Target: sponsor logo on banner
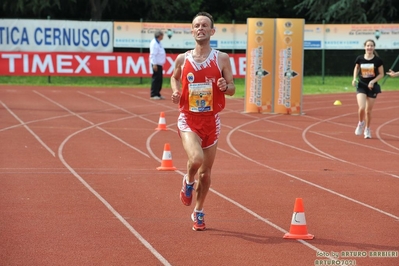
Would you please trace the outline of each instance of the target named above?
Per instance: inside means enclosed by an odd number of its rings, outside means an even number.
[[[104,76],[127,77],[152,77],[152,70],[148,53],[65,53],[19,52],[0,52],[0,75],[39,75],[70,76]],[[233,75],[238,78],[245,78],[246,66],[246,54],[234,54],[230,56]],[[177,54],[167,54],[166,62],[163,68],[165,76],[170,76],[174,68],[174,64]]]
[[[364,49],[364,40],[371,39],[375,40],[377,49],[398,49],[399,45],[395,45],[395,40],[399,39],[399,24],[305,24],[304,41],[304,49],[335,49],[339,50],[352,49]]]
[[[24,51],[31,52],[38,51],[79,52],[113,52],[113,45],[112,22],[73,21],[59,20],[30,20],[8,19],[0,19],[0,46],[1,51]]]
[[[130,22],[114,22],[114,47],[137,48],[148,48],[151,41],[154,37],[155,31],[160,30],[164,32],[165,37],[162,41],[163,47],[167,49],[193,49],[195,46],[195,41],[192,36],[191,29],[191,23],[152,23]],[[246,24],[215,24],[215,35],[211,37],[210,47],[217,49],[229,49],[246,50]]]
[[[364,49],[363,44],[366,39],[374,39],[377,43],[377,49],[399,49],[399,24],[308,24],[304,26],[304,49]],[[114,22],[114,47],[148,48],[150,42],[154,37],[155,30],[162,30],[168,38],[164,38],[163,43],[163,47],[171,49],[191,49],[196,45],[191,34],[191,23],[151,23],[129,22]],[[252,34],[247,32],[247,24],[215,24],[216,34],[211,38],[215,41],[211,46],[217,49],[230,49],[245,50],[247,46],[247,34]],[[259,36],[257,40],[259,43],[263,37]]]
[[[275,66],[275,86],[274,109],[275,113],[296,114],[301,114],[302,98],[303,72],[303,51],[304,19],[276,19],[276,32],[275,47],[277,56]]]
[[[245,110],[247,112],[256,112],[263,113],[272,112],[273,92],[273,75],[269,75],[273,72],[274,52],[274,19],[252,18],[247,18],[248,32],[247,60],[246,87]]]
[[[297,114],[301,114],[302,98],[303,49],[304,19],[275,19],[247,18],[248,32],[247,62],[245,108],[245,112]]]

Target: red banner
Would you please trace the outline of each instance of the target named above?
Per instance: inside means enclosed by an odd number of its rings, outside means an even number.
[[[69,53],[53,52],[49,53],[39,52],[0,52],[0,76],[10,75],[21,76],[95,76],[130,77],[151,77],[152,73],[152,69],[149,62],[149,53]],[[246,69],[246,54],[230,54],[233,73],[235,78],[244,78]],[[173,73],[174,62],[178,54],[167,54],[167,59],[163,68],[165,76],[169,76]]]

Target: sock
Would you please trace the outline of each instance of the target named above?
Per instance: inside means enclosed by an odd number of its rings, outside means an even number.
[[[194,209],[194,212],[196,212],[199,213],[197,212],[203,213],[203,208],[202,210],[198,210]]]
[[[188,175],[186,175],[185,180],[186,180],[186,184],[192,186],[195,182],[196,181],[189,183],[188,180]]]

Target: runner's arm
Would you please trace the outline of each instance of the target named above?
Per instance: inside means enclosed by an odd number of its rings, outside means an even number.
[[[220,90],[226,94],[231,96],[235,94],[235,86],[233,76],[232,69],[230,61],[230,58],[227,53],[221,52],[219,54],[219,64],[221,68],[222,74],[222,78],[220,78],[217,82],[217,84]]]
[[[176,59],[175,62],[174,69],[170,80],[171,84],[172,92],[172,102],[175,103],[179,103],[180,99],[181,89],[181,75],[182,67],[184,60],[184,54],[179,54]]]

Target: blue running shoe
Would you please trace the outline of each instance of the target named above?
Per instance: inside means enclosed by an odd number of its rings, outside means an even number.
[[[202,212],[198,212],[194,211],[191,216],[192,220],[193,220],[194,224],[192,228],[195,231],[202,231],[206,229],[204,217],[205,214]]]

